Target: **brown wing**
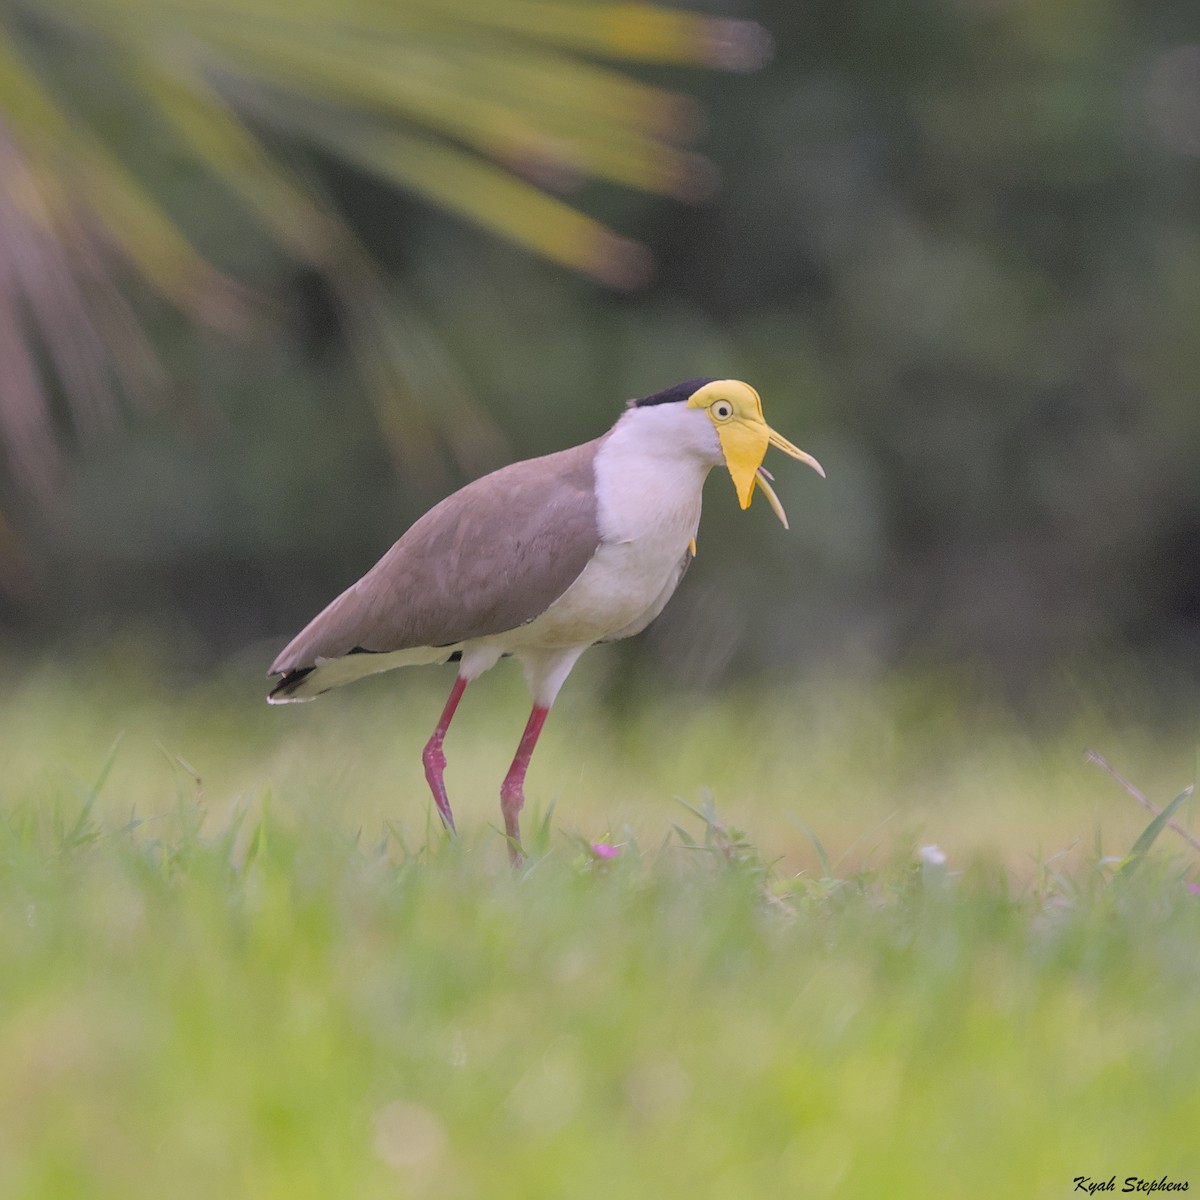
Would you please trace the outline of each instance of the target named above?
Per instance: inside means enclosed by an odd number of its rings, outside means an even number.
[[[577,447],[505,467],[470,484],[442,501],[414,524],[364,577],[331,603],[279,655],[268,673],[273,675],[311,668],[318,658],[337,658],[356,650],[387,652],[426,646],[444,646],[517,628],[540,614],[571,585],[591,559],[599,543],[593,462],[601,438]]]

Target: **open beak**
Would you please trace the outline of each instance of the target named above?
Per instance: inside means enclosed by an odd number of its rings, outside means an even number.
[[[817,472],[823,478],[827,477],[824,469],[814,457],[801,450],[775,431],[768,428],[768,438],[769,444],[781,450],[793,458],[805,463]]]
[[[769,482],[771,477],[761,465],[769,446],[773,446],[811,467],[824,478],[826,473],[817,460],[788,441],[764,423],[743,421],[720,428],[719,432],[727,467],[733,480],[742,509],[749,507],[756,485],[762,489],[776,514],[787,529],[788,523],[782,507]]]
[[[758,489],[764,493],[773,510],[785,529],[790,528],[785,512],[771,484],[774,476],[761,465],[756,472],[756,481]]]

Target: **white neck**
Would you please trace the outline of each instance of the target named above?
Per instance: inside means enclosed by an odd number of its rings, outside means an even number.
[[[664,548],[678,546],[681,553],[696,533],[700,516],[702,487],[711,468],[723,461],[719,440],[707,414],[679,403],[627,409],[601,444],[595,462],[599,525],[603,540],[625,542],[651,538],[664,541]]]

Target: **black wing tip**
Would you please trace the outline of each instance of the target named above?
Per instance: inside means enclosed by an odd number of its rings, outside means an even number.
[[[668,403],[686,402],[698,390],[708,384],[716,381],[716,377],[711,378],[700,378],[688,380],[643,398],[633,400],[629,402],[629,407],[645,407]]]
[[[269,678],[280,677],[268,694],[268,701],[276,703],[284,702],[293,697],[294,692],[301,686],[306,678],[316,669],[315,665],[296,668],[272,669],[267,672]],[[379,652],[355,645],[346,655],[371,654]],[[321,691],[304,696],[298,699],[310,699],[325,692]]]
[[[278,681],[268,694],[268,700],[277,702],[292,696],[302,683],[314,671],[314,666],[284,671]]]

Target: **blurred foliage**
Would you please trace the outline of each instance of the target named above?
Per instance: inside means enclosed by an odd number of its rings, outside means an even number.
[[[242,0],[233,8],[213,0],[14,0],[0,10],[0,352],[6,380],[0,423],[12,464],[30,485],[47,485],[58,444],[32,334],[38,332],[83,430],[113,411],[109,374],[130,380],[132,359],[145,369],[147,347],[112,278],[114,264],[130,267],[157,292],[207,324],[232,332],[251,314],[237,288],[192,241],[198,196],[188,193],[172,214],[158,196],[164,170],[203,167],[255,214],[263,232],[295,260],[320,270],[338,304],[348,344],[378,400],[406,383],[416,392],[436,381],[416,378],[406,322],[380,314],[378,288],[355,235],[270,145],[278,137],[319,148],[555,261],[626,287],[645,274],[645,250],[550,194],[590,176],[665,194],[687,194],[704,175],[704,161],[678,147],[698,122],[693,103],[579,56],[750,67],[760,59],[766,42],[756,26],[640,4],[612,5],[563,0],[533,6],[495,6],[479,0],[336,0]],[[452,390],[440,406],[443,425],[463,417]],[[406,404],[401,413],[406,430],[426,415]]]
[[[1200,671],[1200,342],[1200,20],[1192,4],[983,0],[760,2],[749,12],[774,38],[775,59],[756,75],[686,77],[710,121],[703,148],[722,173],[721,187],[695,206],[593,183],[575,197],[595,220],[650,247],[657,269],[645,288],[615,293],[536,261],[396,192],[327,138],[327,151],[299,153],[301,129],[272,124],[264,135],[329,196],[378,274],[390,334],[425,364],[402,413],[372,399],[354,368],[354,341],[326,275],[290,262],[191,158],[141,139],[142,124],[120,109],[142,173],[212,263],[276,302],[284,317],[238,345],[161,308],[144,313],[150,339],[176,388],[173,405],[135,414],[128,437],[112,437],[77,458],[54,506],[29,515],[11,495],[7,510],[20,532],[0,539],[0,579],[12,628],[40,635],[68,623],[94,637],[132,616],[170,616],[212,648],[285,634],[360,573],[429,502],[483,467],[591,437],[611,423],[624,399],[700,373],[743,376],[760,388],[771,422],[826,464],[828,484],[782,468],[777,485],[794,527],[784,536],[765,511],[737,512],[726,481],[713,477],[695,569],[641,649],[677,679],[703,687],[732,667],[790,669],[800,659],[983,658],[1019,678],[1068,657],[1145,651],[1193,676]],[[441,475],[427,428],[456,396],[477,396],[508,447],[475,437]],[[677,78],[650,63],[640,69],[646,88],[675,87]],[[390,442],[418,446],[399,472]],[[111,118],[115,101],[89,92]]]

